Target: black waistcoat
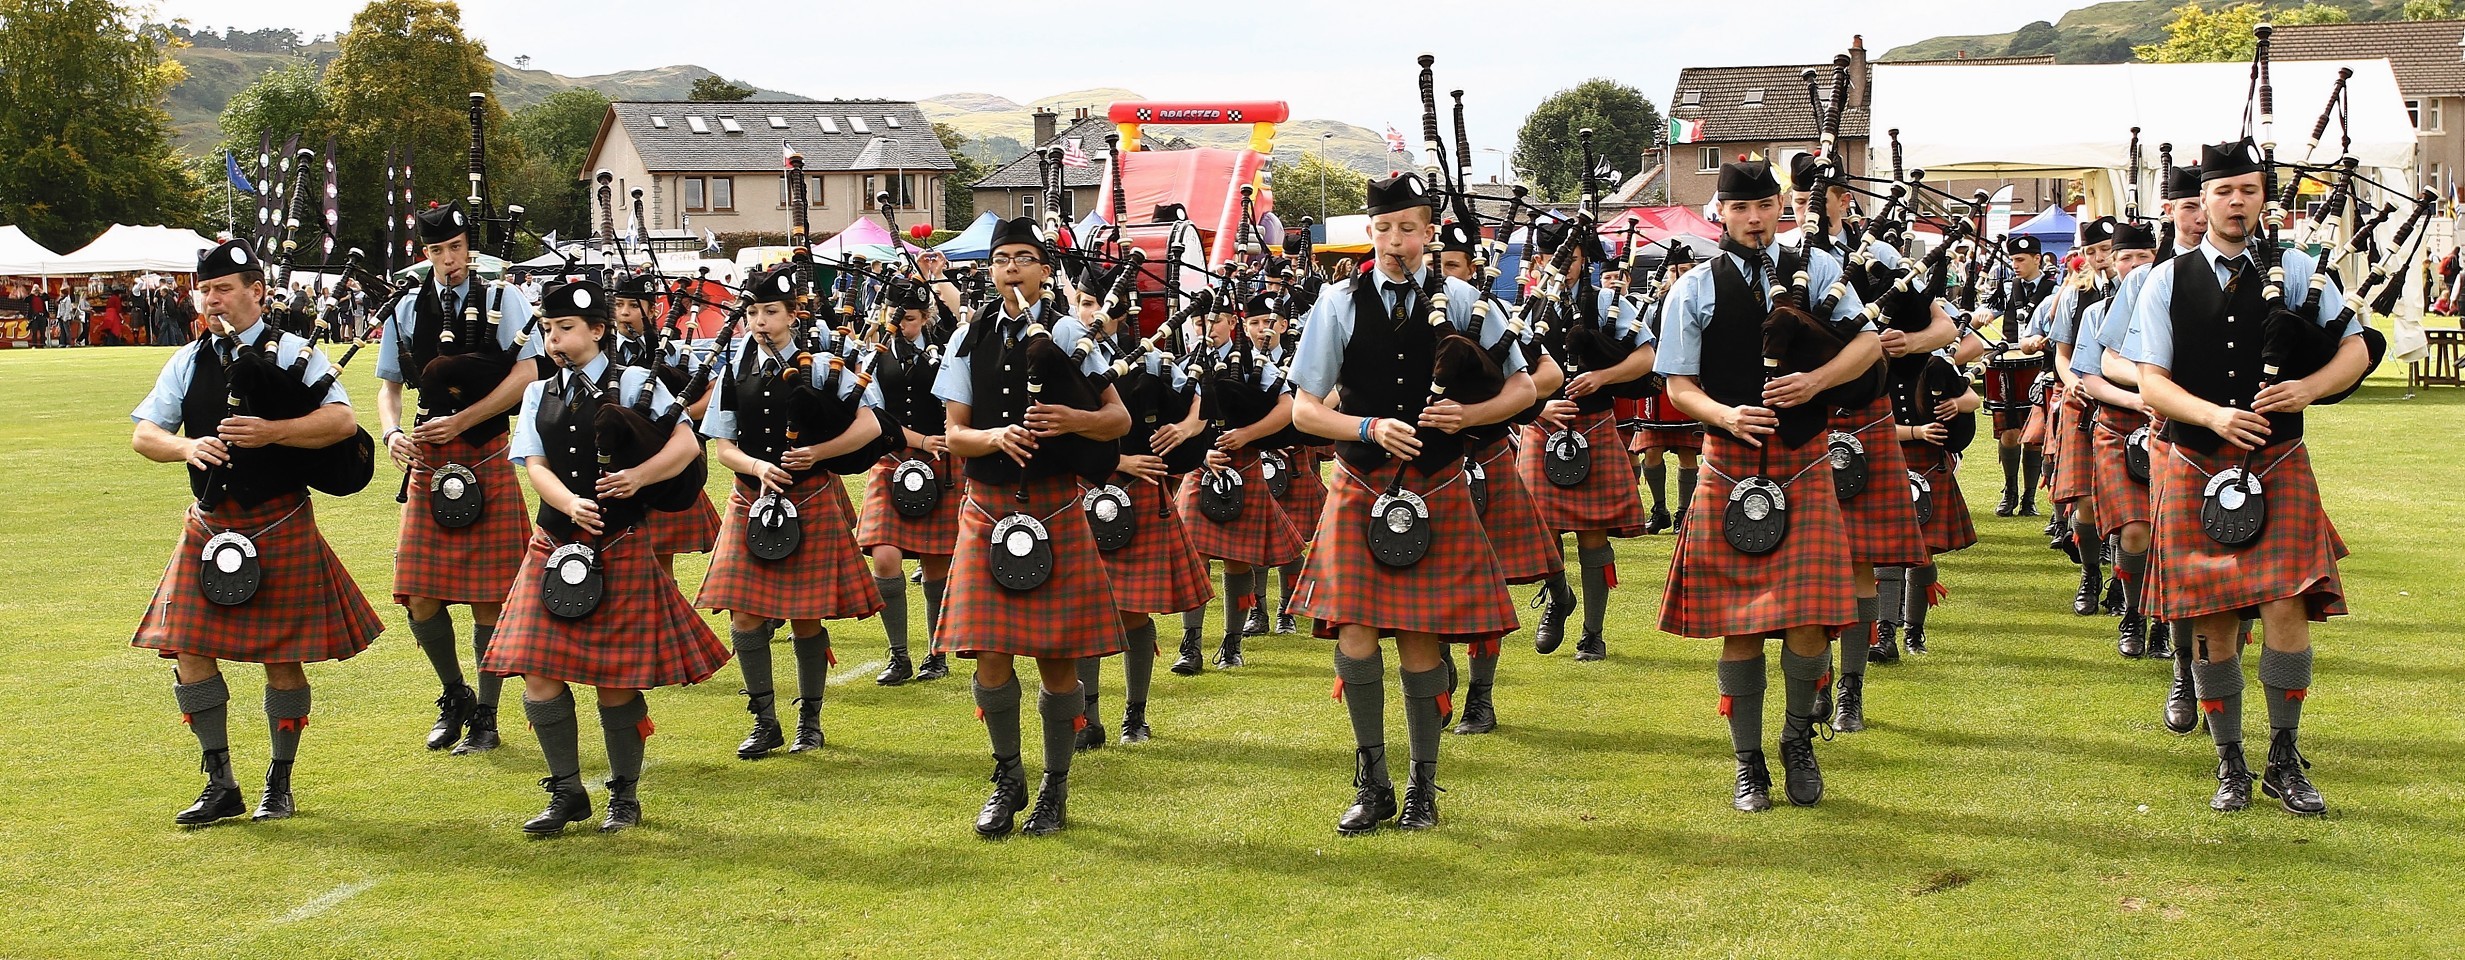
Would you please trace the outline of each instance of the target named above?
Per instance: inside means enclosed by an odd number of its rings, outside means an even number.
[[[1568,322],[1550,332],[1548,339],[1553,355],[1563,359],[1568,380],[1584,372],[1603,370],[1623,361],[1633,348],[1616,341],[1606,330],[1615,317],[1603,318],[1598,301],[1598,288],[1585,281],[1577,284],[1564,315]],[[1597,390],[1573,401],[1583,414],[1595,414],[1612,408],[1615,398],[1608,390]]]
[[[877,365],[875,381],[892,416],[901,426],[927,436],[940,436],[946,431],[946,415],[941,401],[932,394],[932,384],[938,372],[938,355],[928,347],[920,348],[900,337],[883,348]]]
[[[432,398],[419,381],[428,364],[439,357],[477,353],[512,362],[512,353],[498,341],[496,327],[485,322],[486,302],[480,303],[482,321],[465,331],[462,312],[470,306],[469,302],[458,303],[451,314],[443,309],[442,295],[431,272],[413,301],[413,329],[407,342],[397,342],[401,371],[408,386],[421,391],[421,408],[444,416],[459,412],[463,407],[452,405],[442,390]],[[475,443],[484,443],[508,432],[511,410],[486,418],[463,432],[464,437]],[[472,275],[466,282],[472,298],[485,298],[488,289]],[[445,343],[439,334],[450,324],[457,334],[454,343]],[[543,365],[543,373],[555,369]]]
[[[224,498],[242,507],[251,507],[284,494],[305,491],[305,473],[292,467],[294,448],[275,445],[251,449],[228,447],[231,459],[219,471],[224,483]],[[229,409],[229,375],[215,345],[216,339],[208,335],[196,343],[190,380],[181,405],[183,435],[192,438],[215,436]],[[208,471],[189,466],[191,494],[201,499],[206,495]],[[278,348],[280,333],[269,328],[261,337],[277,341],[266,349]],[[241,398],[241,413],[250,413],[248,399]]]
[[[1771,312],[1729,255],[1713,256],[1714,305],[1711,319],[1702,334],[1698,378],[1707,395],[1729,406],[1765,406],[1763,390],[1766,379],[1762,354],[1763,326]],[[1818,402],[1778,410],[1780,438],[1784,446],[1797,447],[1825,431],[1827,410]],[[1790,277],[1801,267],[1800,254],[1784,247],[1776,268],[1781,277]]]
[[[970,328],[968,340],[957,347],[968,355],[971,391],[970,427],[989,431],[1023,423],[1026,409],[1031,405],[1029,347],[1033,340],[1011,338],[1026,330],[1025,315],[1014,321],[1002,316],[999,306],[987,305]],[[1118,463],[1118,444],[1114,441],[1095,441],[1075,433],[1038,439],[1038,445],[1024,469],[1025,479],[1033,480],[1075,474],[1091,483],[1110,477]],[[999,452],[969,459],[964,470],[968,478],[981,483],[1013,485],[1022,481],[1022,467],[1005,454]],[[1055,306],[1047,301],[1042,315],[1054,316]],[[1062,375],[1080,376],[1074,369]]]
[[[567,396],[567,378],[561,370],[543,386],[534,426],[543,444],[548,465],[570,492],[598,503],[602,516],[602,528],[611,535],[642,522],[647,509],[639,498],[603,499],[594,491],[603,466],[599,458],[594,426],[596,414],[603,403],[622,403],[626,399],[617,395],[624,367],[610,361],[600,379],[598,393],[580,397]],[[563,542],[576,539],[582,533],[568,516],[541,501],[537,517],[538,525]]]
[[[2197,397],[2216,404],[2248,411],[2262,384],[2263,317],[2268,313],[2262,291],[2266,280],[2254,266],[2229,294],[2216,282],[2213,264],[2204,253],[2176,257],[2167,267],[2174,271],[2170,313],[2175,351],[2170,372],[2174,382]],[[2168,419],[2167,438],[2205,454],[2214,454],[2225,444],[2222,438],[2204,427]],[[2303,418],[2301,413],[2268,414],[2270,444],[2280,443],[2303,436]]]
[[[755,340],[748,338],[716,400],[736,416],[736,445],[746,454],[759,462],[776,464],[789,448],[799,445],[789,441],[790,417],[790,391],[795,388],[782,375],[793,367],[765,373],[760,362],[766,355]],[[738,481],[748,489],[759,487],[759,479],[739,474]],[[799,482],[813,470],[790,471]]]
[[[1378,291],[1384,282],[1375,271],[1352,279],[1349,293],[1354,313],[1354,327],[1344,350],[1339,375],[1338,404],[1344,413],[1363,417],[1396,419],[1414,425],[1429,398],[1435,367],[1435,333],[1426,322],[1427,311],[1417,285],[1399,324]],[[1463,456],[1461,435],[1423,429],[1418,435],[1423,451],[1411,464],[1424,474]],[[1339,439],[1336,444],[1339,456],[1359,470],[1373,470],[1384,463],[1390,455],[1378,444]]]

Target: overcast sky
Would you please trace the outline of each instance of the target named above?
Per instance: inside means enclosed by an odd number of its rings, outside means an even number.
[[[989,92],[1021,102],[1077,89],[1119,86],[1153,99],[1282,99],[1299,118],[1332,118],[1379,131],[1390,124],[1417,140],[1416,53],[1435,53],[1442,111],[1448,89],[1464,88],[1474,148],[1507,146],[1525,113],[1549,94],[1596,75],[1631,84],[1664,109],[1680,67],[1826,61],[1862,32],[1871,53],[1935,35],[2000,33],[2062,12],[2044,4],[2002,0],[1678,3],[1565,0],[1554,2],[1380,4],[1267,0],[1218,4],[1098,2],[869,4],[526,0],[464,0],[463,27],[502,62],[529,55],[533,67],[573,76],[691,63],[764,87],[821,98],[874,97],[908,100],[955,92]],[[357,6],[347,0],[160,0],[157,15],[203,28],[286,26],[310,36],[344,30]],[[1481,175],[1495,170],[1497,156],[1476,157]]]

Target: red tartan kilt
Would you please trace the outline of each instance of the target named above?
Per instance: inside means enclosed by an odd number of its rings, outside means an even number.
[[[1921,528],[1929,554],[1936,555],[1963,549],[1978,542],[1975,526],[1948,452],[1941,447],[1921,440],[1902,443],[1904,457],[1910,469],[1922,473],[1932,488],[1933,500],[1932,517]]]
[[[852,535],[858,524],[858,514],[853,501],[848,492],[844,478],[834,475],[827,475],[832,482],[823,496],[839,519],[839,526],[847,531]]]
[[[803,539],[795,553],[774,562],[752,556],[743,539],[751,499],[740,482],[733,491],[712,560],[693,607],[785,620],[863,619],[883,610],[880,594],[846,527],[834,522],[831,492],[845,490],[840,477],[820,472],[800,479],[787,493],[798,505]]]
[[[1292,470],[1290,482],[1284,495],[1278,500],[1288,521],[1292,523],[1299,538],[1306,542],[1315,539],[1320,516],[1327,499],[1326,488],[1322,478],[1322,459],[1315,448],[1297,448],[1284,451]]]
[[[301,663],[348,659],[366,648],[384,627],[351,576],[318,530],[313,506],[305,494],[289,494],[248,509],[226,502],[212,518],[212,527],[192,506],[179,543],[131,642],[136,646],[159,651],[165,658],[183,654],[254,663]],[[250,535],[256,544],[262,576],[259,591],[246,604],[218,606],[202,594],[200,559],[206,541],[226,528]]]
[[[1921,566],[1929,562],[1924,536],[1919,528],[1906,481],[1907,462],[1902,453],[1888,398],[1879,398],[1864,408],[1845,415],[1836,410],[1831,414],[1829,430],[1854,431],[1864,449],[1869,479],[1866,487],[1858,496],[1838,503],[1850,539],[1852,560],[1861,565]]]
[[[1535,425],[1521,426],[1518,468],[1546,529],[1557,532],[1607,531],[1614,537],[1639,537],[1648,518],[1641,496],[1633,460],[1611,410],[1578,416],[1570,424],[1580,429],[1590,443],[1591,469],[1583,482],[1572,487],[1557,487],[1545,477],[1547,431]]]
[[[1724,537],[1725,515],[1734,477],[1753,475],[1760,464],[1758,450],[1723,435],[1707,435],[1705,467],[1698,479],[1691,510],[1670,564],[1660,618],[1660,630],[1687,637],[1765,636],[1794,626],[1844,626],[1856,617],[1850,541],[1833,488],[1825,443],[1820,435],[1795,450],[1772,446],[1763,474],[1784,483],[1790,527],[1778,550],[1755,557],[1732,548]]]
[[[1638,441],[1645,448],[1701,450],[1704,442],[1704,433],[1701,426],[1686,428],[1668,428],[1646,427],[1637,431]]]
[[[2145,602],[2150,615],[2166,621],[2229,613],[2249,616],[2263,602],[2300,596],[2311,621],[2348,613],[2337,565],[2348,551],[2325,512],[2305,446],[2288,452],[2283,444],[2262,449],[2252,460],[2252,469],[2260,472],[2268,519],[2258,540],[2235,549],[2217,543],[2202,531],[2199,516],[2207,475],[2242,461],[2242,453],[2228,444],[2212,457],[2176,444],[2152,458],[2154,517]]]
[[[1512,585],[1539,582],[1564,572],[1563,549],[1557,537],[1543,525],[1531,492],[1524,487],[1513,445],[1501,441],[1489,449],[1476,452],[1487,479],[1487,509],[1479,515],[1506,583]]]
[[[2073,399],[2061,404],[2055,427],[2049,438],[2055,460],[2050,479],[2050,496],[2058,504],[2093,496],[2095,492],[2093,427],[2085,433],[2080,428],[2088,414],[2084,400]]]
[[[2136,411],[2121,410],[2109,406],[2101,408],[2096,421],[2091,456],[2093,460],[2092,480],[2101,535],[2117,531],[2128,523],[2152,521],[2152,495],[2149,485],[2133,478],[2126,463],[2128,437],[2150,420]]]
[[[471,469],[481,482],[485,506],[479,521],[454,530],[436,524],[429,508],[430,469],[414,468],[411,472],[395,559],[393,597],[399,604],[414,596],[454,603],[500,603],[506,596],[522,562],[531,524],[523,491],[505,455],[509,438],[500,436],[481,446],[460,438],[441,444],[422,444],[420,454],[428,464],[458,463]]]
[[[1098,551],[1110,581],[1114,604],[1120,611],[1155,614],[1176,613],[1197,608],[1213,599],[1214,591],[1206,560],[1193,551],[1177,511],[1165,506],[1172,503],[1161,486],[1116,474],[1111,480],[1130,495],[1138,526],[1131,542],[1112,552]]]
[[[868,552],[878,546],[891,546],[907,556],[949,556],[954,548],[958,529],[960,490],[956,483],[947,484],[935,509],[921,517],[910,518],[900,513],[891,502],[890,485],[893,472],[905,458],[926,459],[944,480],[955,479],[957,464],[947,458],[934,462],[926,451],[909,449],[881,459],[867,475],[866,491],[854,539],[859,549]]]
[[[2052,428],[2049,422],[2050,406],[2041,404],[2030,407],[2027,411],[2025,420],[2022,426],[2022,444],[2031,447],[2044,448],[2046,438],[2051,432]]]
[[[1286,612],[1315,619],[1314,635],[1333,639],[1342,625],[1375,627],[1383,637],[1405,632],[1433,634],[1452,644],[1495,640],[1520,626],[1489,539],[1482,528],[1460,471],[1441,471],[1437,477],[1409,476],[1409,487],[1426,499],[1433,539],[1423,559],[1400,569],[1378,562],[1369,551],[1367,528],[1373,505],[1403,465],[1394,462],[1357,477],[1340,459],[1329,482],[1329,503],[1320,532]]]
[[[648,540],[637,534],[620,537],[599,550],[605,589],[598,606],[584,617],[568,619],[549,612],[543,602],[543,563],[559,542],[542,531],[530,539],[524,562],[481,667],[490,674],[544,678],[605,688],[641,690],[704,681],[728,661],[730,653],[682,596],[675,582],[655,562]]]
[[[655,555],[711,552],[720,528],[719,516],[706,491],[698,495],[694,504],[683,511],[650,510],[638,529],[647,540],[651,552]]]
[[[1244,507],[1239,516],[1224,524],[1208,518],[1198,506],[1205,468],[1191,473],[1177,492],[1177,506],[1191,547],[1202,557],[1255,566],[1279,566],[1301,558],[1304,548],[1299,533],[1276,500],[1267,493],[1256,450],[1239,450],[1230,455],[1244,482]]]
[[[934,652],[972,658],[986,652],[1045,659],[1068,659],[1109,656],[1125,647],[1118,612],[1105,568],[1079,505],[1081,490],[1075,478],[1066,475],[1033,481],[1027,485],[1028,501],[1022,505],[1012,499],[1016,486],[968,483],[944,611],[933,644]],[[1009,515],[1015,507],[1040,519],[1048,531],[1054,560],[1051,578],[1034,590],[1014,592],[992,579],[989,536],[997,518]]]

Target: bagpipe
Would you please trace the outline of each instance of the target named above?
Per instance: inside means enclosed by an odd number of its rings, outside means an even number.
[[[848,356],[860,346],[845,330],[824,325],[811,305],[818,300],[818,274],[811,259],[803,158],[791,150],[787,159],[794,269],[800,291],[792,337],[799,355],[779,373],[788,396],[786,439],[791,446],[816,443],[840,436],[862,416],[873,415],[880,421],[881,435],[871,442],[816,464],[821,470],[840,475],[864,473],[881,457],[905,446],[903,428],[885,411],[865,407],[862,397],[871,377]],[[851,292],[854,273],[841,273],[833,300],[837,312],[852,318],[857,312]],[[780,344],[766,344],[775,352]]]
[[[533,324],[520,331],[512,349],[500,346],[503,301],[510,283],[502,276],[490,286],[484,306],[481,294],[470,297],[455,317],[444,317],[434,270],[425,277],[413,305],[417,316],[409,357],[430,359],[405,365],[406,380],[419,391],[417,423],[456,413],[493,393],[511,371],[522,346],[533,332]],[[470,94],[468,163],[470,216],[485,227],[499,259],[509,259],[523,214],[521,205],[507,204],[502,217],[494,216],[486,186],[485,135],[485,93]]]
[[[1841,178],[1835,154],[1843,92],[1847,86],[1845,57],[1836,60],[1834,110],[1825,111],[1809,69],[1807,73],[1807,93],[1820,121],[1820,139],[1809,184],[1808,222],[1802,233],[1806,248],[1785,289],[1778,288],[1777,266],[1766,253],[1759,254],[1760,265],[1774,284],[1764,328],[1767,360],[1777,358],[1784,373],[1813,373],[1836,359],[1874,319],[1876,305],[1838,325],[1827,319],[1848,289],[1849,273],[1844,261],[1842,276],[1817,301],[1809,291],[1811,265],[1816,250],[1830,250],[1833,240],[1828,209],[1828,189]],[[1877,363],[1818,395],[1817,402],[1826,407],[1862,408],[1882,394],[1887,384],[1885,365]],[[1769,351],[1775,345],[1782,349],[1776,354]]]

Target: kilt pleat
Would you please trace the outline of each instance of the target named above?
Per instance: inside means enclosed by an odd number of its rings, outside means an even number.
[[[934,640],[934,651],[972,658],[985,652],[1054,660],[1107,656],[1122,650],[1125,642],[1105,565],[1078,506],[1081,490],[1074,478],[1065,476],[1029,481],[1025,505],[1013,500],[1014,486],[968,483],[943,616]],[[992,579],[989,536],[997,519],[1009,515],[1015,507],[1042,520],[1049,534],[1054,568],[1048,580],[1032,591],[1012,591]]]
[[[1130,495],[1138,526],[1132,541],[1114,552],[1097,551],[1105,566],[1115,606],[1119,611],[1154,614],[1185,612],[1205,604],[1215,596],[1207,561],[1193,550],[1178,514],[1161,486],[1116,474],[1111,480]]]
[[[1339,460],[1329,483],[1329,500],[1319,534],[1285,612],[1315,619],[1314,635],[1332,639],[1345,624],[1375,627],[1382,636],[1403,632],[1432,633],[1453,644],[1491,640],[1518,629],[1519,623],[1489,539],[1482,528],[1461,473],[1407,477],[1407,487],[1426,499],[1433,536],[1429,550],[1417,564],[1402,568],[1386,566],[1370,555],[1367,527],[1375,501],[1405,465],[1393,462],[1359,475]]]
[[[317,528],[314,507],[305,494],[287,494],[247,509],[228,502],[210,517],[191,507],[179,542],[132,640],[134,646],[159,651],[164,658],[184,654],[255,663],[301,663],[348,659],[366,648],[384,627],[364,595]],[[224,529],[249,535],[256,543],[262,578],[258,592],[248,602],[234,606],[217,605],[202,595],[200,559],[205,543]]]
[[[1868,485],[1859,495],[1838,503],[1849,539],[1852,562],[1880,566],[1922,566],[1928,562],[1927,547],[1904,479],[1908,466],[1898,440],[1888,397],[1878,399],[1861,409],[1845,413],[1833,410],[1829,429],[1855,433],[1863,447],[1868,466]]]
[[[1754,474],[1759,464],[1757,450],[1726,436],[1707,435],[1704,464],[1687,522],[1671,561],[1660,618],[1662,631],[1688,637],[1760,636],[1799,626],[1839,627],[1854,620],[1855,611],[1851,550],[1840,504],[1834,496],[1825,444],[1820,436],[1795,449],[1772,447],[1764,474],[1785,483],[1790,527],[1778,550],[1754,557],[1729,546],[1724,535],[1726,505],[1736,479]]]
[[[1514,446],[1501,440],[1487,449],[1475,451],[1474,456],[1485,470],[1488,508],[1480,513],[1481,523],[1496,556],[1504,581],[1512,586],[1548,580],[1564,571],[1563,548],[1557,536],[1544,526],[1530,491],[1525,489]]]
[[[453,603],[497,603],[505,598],[522,562],[531,525],[522,488],[505,456],[509,439],[502,434],[481,445],[459,437],[442,444],[421,444],[421,456],[430,464],[456,463],[470,468],[479,479],[485,500],[481,518],[467,527],[446,529],[431,517],[429,501],[430,468],[412,468],[395,557],[393,595],[397,604],[415,596]]]
[[[2133,432],[2149,423],[2149,418],[2137,412],[2106,406],[2101,408],[2094,425],[2092,477],[2100,534],[2111,533],[2130,523],[2152,521],[2153,499],[2150,485],[2131,477],[2127,462],[2127,440]]]
[[[2263,602],[2301,596],[2309,619],[2316,621],[2348,613],[2337,564],[2348,552],[2326,513],[2305,445],[2263,447],[2251,462],[2259,472],[2268,516],[2259,539],[2238,549],[2219,544],[2202,532],[2199,516],[2207,476],[2242,461],[2240,452],[2227,445],[2215,457],[2173,444],[2152,459],[2153,539],[2144,601],[2151,615],[2166,621],[2233,613],[2249,616]]]
[[[1534,424],[1520,427],[1519,472],[1546,529],[1556,532],[1607,531],[1614,537],[1628,538],[1640,536],[1649,516],[1640,492],[1633,459],[1618,428],[1614,410],[1578,415],[1571,422],[1588,440],[1592,466],[1584,481],[1572,487],[1558,487],[1548,481],[1545,469],[1547,431]]]
[[[1284,495],[1278,499],[1286,517],[1294,526],[1297,536],[1305,542],[1315,540],[1318,525],[1327,497],[1323,476],[1324,455],[1319,447],[1291,447],[1284,451],[1292,470],[1291,480]]]
[[[647,540],[650,551],[655,555],[711,552],[720,528],[719,516],[706,491],[697,495],[695,503],[683,511],[650,510],[638,529]]]
[[[1903,452],[1910,469],[1923,474],[1933,489],[1933,517],[1920,525],[1929,554],[1937,555],[1966,548],[1978,542],[1977,532],[1957,476],[1957,469],[1949,452],[1939,446],[1922,441],[1903,442]]]
[[[2095,494],[2093,425],[2087,432],[2080,428],[2090,415],[2084,400],[2075,397],[2064,402],[2059,409],[2055,428],[2049,437],[2055,460],[2049,472],[2051,497],[2058,505]]]
[[[692,606],[783,620],[863,619],[883,610],[880,594],[846,527],[835,522],[830,491],[845,489],[840,477],[818,472],[800,479],[787,493],[798,504],[803,540],[795,553],[776,561],[761,560],[750,552],[744,540],[750,501],[741,482],[730,494],[728,509],[707,575]]]
[[[543,565],[559,542],[541,531],[530,540],[523,565],[481,667],[490,674],[544,678],[608,688],[640,690],[705,681],[730,659],[730,652],[683,597],[674,580],[655,563],[650,543],[638,532],[617,538],[599,549],[605,590],[598,606],[584,617],[568,619],[549,612],[543,604]]]
[[[1701,450],[1704,440],[1703,429],[1699,426],[1685,428],[1674,428],[1647,426],[1636,431],[1642,446],[1649,448]]]
[[[877,546],[891,546],[907,556],[949,556],[957,539],[960,495],[959,484],[947,483],[937,507],[923,516],[910,518],[900,513],[892,503],[890,493],[891,476],[904,459],[923,459],[932,463],[937,474],[946,479],[956,478],[958,467],[948,457],[935,462],[926,451],[911,448],[881,459],[868,473],[866,489],[854,538],[859,549],[868,552]]]
[[[1267,494],[1256,450],[1232,451],[1231,461],[1244,480],[1244,508],[1239,516],[1224,524],[1208,518],[1198,506],[1202,483],[1196,482],[1205,470],[1194,471],[1177,492],[1177,506],[1191,546],[1202,557],[1257,566],[1279,566],[1302,558],[1304,547],[1298,531],[1275,498]]]

